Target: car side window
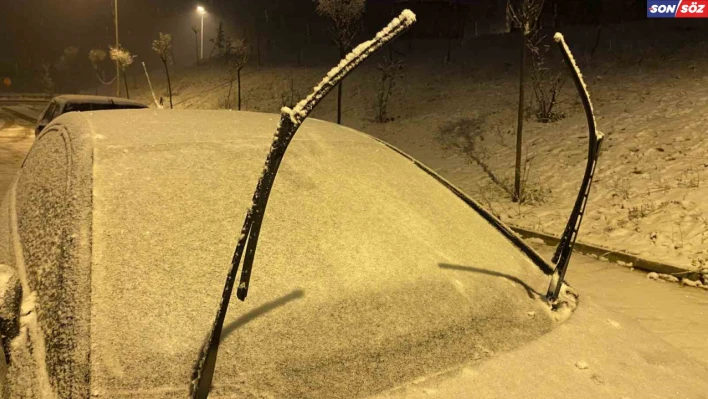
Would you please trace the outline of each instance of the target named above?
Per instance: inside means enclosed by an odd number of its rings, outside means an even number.
[[[73,112],[77,111],[82,112],[91,111],[95,109],[103,109],[101,108],[96,108],[96,104],[88,103],[68,103],[65,105],[65,109],[64,113]]]
[[[60,115],[62,107],[62,105],[58,104],[56,104],[49,120],[50,121],[54,120],[54,119]]]
[[[50,119],[56,107],[56,103],[52,101],[42,115],[41,122],[47,123],[52,119]]]

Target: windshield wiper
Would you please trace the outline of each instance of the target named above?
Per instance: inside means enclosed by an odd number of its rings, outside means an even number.
[[[582,102],[586,114],[589,132],[588,158],[584,175],[576,201],[560,241],[555,251],[552,261],[556,266],[546,297],[552,302],[557,299],[565,276],[586,207],[592,182],[594,176],[603,138],[603,133],[597,131],[593,109],[586,86],[579,69],[561,33],[556,33],[554,38],[571,72],[573,80]]]
[[[195,399],[207,399],[211,386],[218,352],[219,342],[239,265],[245,249],[244,264],[236,296],[244,302],[248,292],[250,278],[261,226],[270,192],[278,169],[289,144],[300,126],[320,101],[345,77],[368,57],[386,44],[406,31],[415,22],[416,16],[409,10],[405,10],[372,39],[359,45],[334,67],[305,99],[301,101],[293,108],[283,107],[281,111],[281,117],[262,173],[253,196],[252,204],[246,215],[231,263],[214,323],[201,353],[193,375],[190,396]]]

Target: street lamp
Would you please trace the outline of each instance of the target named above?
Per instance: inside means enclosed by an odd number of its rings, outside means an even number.
[[[200,61],[204,60],[203,59],[203,41],[204,37],[203,33],[204,29],[204,16],[206,13],[205,9],[202,5],[197,7],[197,11],[201,16],[201,34],[200,55]]]
[[[115,32],[116,48],[120,47],[119,46],[118,25],[118,0],[114,0],[114,10],[115,28]],[[120,96],[120,69],[118,61],[116,59],[116,96]]]

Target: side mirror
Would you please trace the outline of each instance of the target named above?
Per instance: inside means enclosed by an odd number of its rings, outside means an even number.
[[[21,307],[22,293],[21,285],[17,274],[14,269],[4,264],[0,264],[0,340],[2,344],[3,354],[3,359],[5,364],[10,364],[10,343],[19,333],[19,320]]]

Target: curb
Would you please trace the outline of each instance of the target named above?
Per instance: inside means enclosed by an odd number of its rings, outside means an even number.
[[[643,270],[649,272],[654,272],[664,274],[681,274],[686,278],[694,281],[699,279],[699,274],[688,269],[678,266],[642,258],[618,250],[614,250],[584,243],[576,241],[574,249],[583,254],[597,256],[598,258],[603,257],[609,261],[615,263],[619,261],[629,264],[634,268]],[[530,237],[540,239],[555,246],[559,243],[560,238],[549,234],[534,231],[507,223],[508,226],[518,234],[525,238]]]

